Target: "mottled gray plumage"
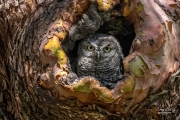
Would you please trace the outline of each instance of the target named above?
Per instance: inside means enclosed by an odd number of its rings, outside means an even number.
[[[78,77],[88,76],[92,76],[96,78],[100,83],[103,86],[105,86],[111,89],[114,88],[114,87],[117,82],[118,81],[122,79],[121,68],[121,64],[123,57],[123,55],[121,47],[116,39],[112,36],[105,34],[96,33],[91,35],[82,41],[79,46],[78,51],[77,70]]]

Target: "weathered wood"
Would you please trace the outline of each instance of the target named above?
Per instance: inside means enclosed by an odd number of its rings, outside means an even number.
[[[99,112],[94,106],[83,104],[78,99],[72,98],[61,100],[59,98],[58,91],[55,89],[46,90],[39,87],[37,83],[41,74],[47,71],[48,67],[42,65],[40,54],[40,47],[43,40],[53,36],[53,34],[49,34],[51,31],[51,26],[55,25],[55,21],[60,19],[63,9],[70,7],[72,2],[77,0],[69,0],[64,1],[60,0],[10,0],[6,1],[0,0],[0,115],[0,119],[8,119],[6,120],[14,119],[21,120],[36,119],[40,120],[47,119],[53,120],[60,119],[76,119],[74,120],[87,119],[103,120],[110,119],[123,119],[123,117],[127,119],[153,119],[151,118],[160,119],[180,119],[180,115],[179,104],[180,100],[179,77],[179,71],[171,76],[167,82],[165,80],[163,86],[157,86],[157,88],[162,88],[155,94],[149,95],[145,100],[135,105],[127,115],[121,116],[114,115],[103,112]],[[155,2],[165,10],[163,11],[169,12],[169,16],[173,21],[166,24],[167,30],[172,30],[172,22],[174,31],[179,31],[179,15],[178,6],[174,3],[170,4],[176,11],[177,17],[173,16],[174,12],[174,9],[168,10],[164,8],[169,5],[157,1]],[[178,32],[175,34],[168,35],[172,37],[175,35],[176,40],[171,43],[177,46],[173,48],[173,53],[176,57],[171,61],[178,61],[179,52],[175,49],[179,44],[178,40],[179,36]],[[175,63],[169,71],[174,72],[178,65]],[[78,17],[76,16],[70,23],[77,21]],[[139,27],[136,20],[135,24],[136,30]],[[134,41],[133,45],[137,46],[138,42]],[[80,11],[78,15],[79,16],[85,11]],[[133,48],[135,52],[139,48]],[[65,2],[69,3],[65,7]],[[167,73],[165,77],[169,77]],[[142,16],[138,18],[144,17]]]
[[[52,96],[51,90],[44,90],[38,87],[37,84],[38,75],[46,69],[42,68],[39,50],[42,40],[47,39],[50,24],[54,24],[54,21],[60,17],[60,14],[59,14],[64,6],[64,1],[50,0],[46,1],[40,0],[19,1],[13,0],[11,1],[0,1],[0,43],[1,47],[0,62],[1,60],[0,67],[0,106],[1,104],[0,112],[1,110],[0,116],[1,115],[0,119],[44,119],[73,119],[77,120],[82,119],[108,119],[107,115],[99,112],[90,108],[86,104],[85,106],[77,100],[71,100],[62,101]],[[73,1],[69,1],[70,4]]]

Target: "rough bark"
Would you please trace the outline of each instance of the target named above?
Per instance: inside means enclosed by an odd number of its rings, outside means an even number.
[[[1,119],[18,119],[22,120],[31,119],[73,119],[77,120],[84,119],[121,119],[119,118],[133,119],[137,118],[142,119],[149,119],[153,118],[158,119],[179,119],[179,103],[180,99],[179,94],[179,81],[177,68],[173,68],[172,72],[177,71],[177,73],[171,75],[167,83],[163,86],[157,86],[163,88],[162,91],[150,95],[143,101],[135,105],[131,112],[126,115],[122,116],[111,114],[107,114],[106,110],[100,112],[92,105],[82,104],[78,99],[72,98],[63,98],[66,100],[60,100],[58,93],[55,89],[46,90],[38,86],[38,80],[41,74],[47,71],[48,68],[42,65],[40,49],[43,40],[51,38],[55,34],[63,41],[66,36],[59,36],[56,33],[50,34],[55,28],[51,27],[63,16],[64,21],[68,21],[64,26],[63,30],[67,33],[72,24],[78,20],[78,17],[88,9],[89,0],[84,0],[85,4],[79,12],[71,19],[68,14],[72,6],[73,1],[79,2],[76,0],[70,1],[54,0],[22,0],[0,1],[0,65],[0,111]],[[139,28],[138,24],[132,20],[136,28]],[[134,51],[142,51],[138,48],[134,48]],[[133,46],[138,46],[135,41]],[[178,54],[178,52],[174,50],[174,54]],[[177,31],[179,27],[174,26]],[[177,26],[178,24],[179,19],[177,17]],[[168,114],[163,114],[163,112],[168,112]],[[179,37],[179,33],[175,35]],[[177,44],[180,42],[176,42],[173,44]],[[171,21],[168,25],[171,26]],[[173,67],[178,67],[174,65]]]
[[[0,65],[0,84],[0,95],[1,115],[0,119],[23,119],[21,120],[30,119],[78,119],[106,119],[109,117],[107,115],[93,110],[90,106],[90,111],[86,104],[85,106],[77,100],[71,99],[64,101],[62,101],[52,96],[51,90],[44,90],[38,87],[37,84],[38,75],[46,68],[42,68],[39,50],[43,38],[47,38],[48,27],[56,21],[60,16],[60,12],[62,15],[62,8],[65,7],[64,1],[51,0],[45,1],[41,0],[19,1],[13,0],[11,1],[0,1],[0,42],[1,48]],[[65,1],[68,2],[66,7],[70,7],[72,2],[73,1]]]

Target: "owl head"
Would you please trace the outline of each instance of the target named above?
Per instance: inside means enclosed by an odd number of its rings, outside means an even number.
[[[87,58],[91,58],[95,59],[95,62],[106,61],[106,60],[115,58],[123,60],[123,55],[121,47],[119,43],[115,37],[106,34],[96,33],[95,34],[91,34],[90,36],[83,40],[82,41],[79,46],[78,52],[78,56],[87,57]]]

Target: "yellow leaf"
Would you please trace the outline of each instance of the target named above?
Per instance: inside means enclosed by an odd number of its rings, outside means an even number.
[[[55,54],[58,58],[58,63],[61,65],[59,66],[66,64],[67,62],[67,57],[63,50],[61,46],[57,49],[57,50]]]
[[[67,32],[63,31],[60,32],[55,35],[59,38],[59,41],[64,40],[67,35]]]
[[[122,88],[123,92],[129,92],[133,90],[131,89],[133,89],[135,84],[134,79],[133,77],[129,75],[126,79],[125,77],[125,80],[123,84],[122,83]]]
[[[54,36],[53,38],[49,39],[48,43],[47,43],[44,48],[45,50],[49,50],[53,53],[51,54],[55,54],[55,53],[60,46],[59,40],[58,37]]]
[[[131,12],[129,6],[127,4],[124,8],[123,16],[124,14],[124,16],[128,16],[130,13]]]
[[[124,0],[125,3],[128,3],[130,1],[128,0]]]
[[[140,12],[143,10],[143,5],[140,3],[138,3],[137,10],[135,11]]]
[[[60,66],[60,67],[66,64],[67,62],[67,57],[65,53],[60,45],[59,38],[56,36],[52,37],[54,38],[49,39],[48,43],[45,45],[44,49],[46,50],[50,50],[52,54],[53,54],[58,57],[58,62]]]
[[[98,8],[98,10],[103,11],[107,11],[111,9],[113,0],[97,0]]]

